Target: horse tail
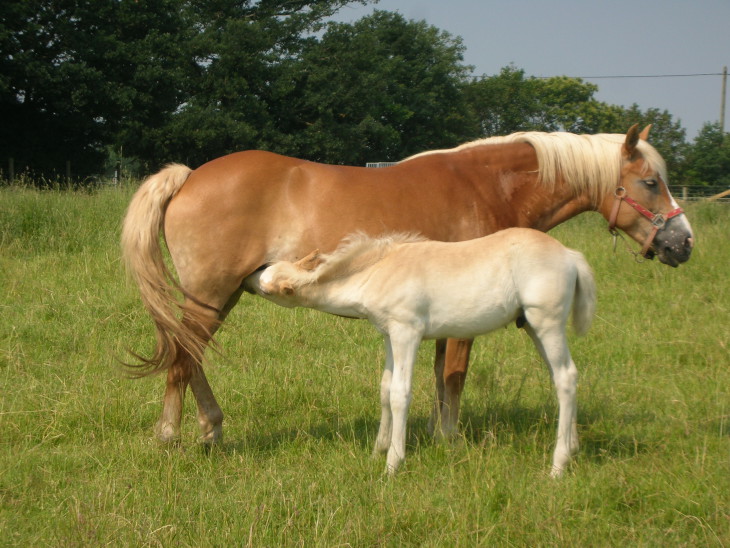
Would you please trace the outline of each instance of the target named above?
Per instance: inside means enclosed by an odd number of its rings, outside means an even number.
[[[179,299],[181,288],[166,265],[160,240],[164,221],[165,211],[170,201],[178,192],[187,179],[192,170],[185,165],[171,164],[144,181],[133,197],[124,219],[121,238],[122,255],[128,272],[138,286],[143,304],[151,316],[155,325],[157,342],[154,353],[149,359],[132,352],[141,363],[124,365],[133,369],[133,376],[145,376],[166,370],[178,357],[180,350],[186,351],[196,358],[201,358],[205,344],[189,321],[182,322],[182,311],[189,317],[190,313]]]
[[[577,276],[573,307],[573,324],[575,331],[578,335],[585,335],[588,331],[592,323],[595,312],[596,304],[596,288],[592,270],[585,258],[580,252],[573,250],[569,250],[574,260],[575,265],[577,269]]]

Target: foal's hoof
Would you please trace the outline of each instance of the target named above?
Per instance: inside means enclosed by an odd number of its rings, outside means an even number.
[[[552,467],[550,474],[550,477],[554,479],[559,479],[563,477],[565,469],[563,468]]]

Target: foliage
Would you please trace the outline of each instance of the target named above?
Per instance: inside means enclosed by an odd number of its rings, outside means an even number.
[[[730,541],[730,503],[727,496],[730,377],[727,360],[730,296],[726,277],[730,249],[725,243],[730,210],[726,204],[689,205],[686,209],[701,242],[688,263],[674,270],[655,262],[636,264],[627,252],[613,253],[601,216],[583,215],[552,231],[563,242],[584,252],[595,271],[599,292],[598,318],[587,337],[569,339],[581,375],[578,395],[581,450],[567,477],[557,482],[547,477],[555,434],[556,400],[548,375],[526,335],[513,327],[477,340],[463,403],[463,438],[452,447],[432,443],[425,430],[433,391],[433,343],[423,343],[416,369],[409,425],[408,458],[401,473],[391,480],[383,476],[384,461],[369,457],[379,418],[379,377],[384,357],[379,335],[367,324],[307,311],[282,309],[248,295],[234,309],[219,335],[224,357],[215,356],[207,374],[226,415],[226,441],[210,452],[196,446],[195,404],[187,398],[182,445],[163,448],[152,440],[151,426],[160,410],[163,378],[132,381],[119,375],[115,360],[153,343],[152,327],[133,287],[125,282],[117,252],[119,224],[132,188],[79,193],[0,187],[0,409],[0,527],[9,546],[229,546],[388,546],[594,546],[726,546]]]
[[[721,132],[719,124],[708,124],[704,125],[694,143],[688,152],[684,175],[685,179],[688,184],[704,186],[711,185],[725,186],[730,189],[730,134]]]
[[[0,119],[0,150],[3,158],[14,157],[17,172],[27,169],[46,176],[65,173],[65,162],[70,160],[73,173],[82,176],[99,172],[108,145],[158,166],[160,162],[188,157],[194,164],[201,160],[196,155],[202,144],[208,157],[236,146],[253,146],[256,133],[250,128],[263,124],[257,113],[268,96],[267,84],[282,80],[282,74],[276,71],[279,56],[286,56],[298,38],[346,2],[342,0],[282,0],[226,2],[163,0],[140,2],[132,0],[6,0],[0,13]]]
[[[298,105],[300,119],[298,153],[321,161],[362,165],[368,160],[395,161],[405,156],[430,149],[454,146],[465,140],[465,128],[468,124],[460,87],[467,77],[467,67],[461,64],[464,47],[460,40],[423,22],[406,21],[400,14],[377,11],[352,25],[331,23],[320,41],[310,43],[304,52],[299,70],[302,93]]]
[[[398,14],[378,11],[352,24],[325,22],[349,0],[240,0],[235,2],[191,0],[6,0],[0,15],[0,162],[13,158],[16,174],[34,172],[33,180],[64,177],[68,160],[72,175],[79,178],[111,171],[119,162],[128,176],[133,169],[144,175],[173,160],[196,166],[224,154],[247,148],[259,148],[324,162],[361,165],[370,160],[397,160],[423,150],[447,147],[476,138],[525,130],[624,133],[632,124],[654,124],[650,139],[667,160],[673,184],[726,184],[726,148],[707,145],[720,137],[702,133],[695,144],[687,144],[683,127],[666,111],[611,105],[595,100],[596,86],[572,77],[533,78],[511,64],[495,75],[469,79],[470,67],[463,65],[463,41],[422,21],[408,21]]]
[[[178,105],[181,98],[177,82],[183,62],[173,37],[183,38],[178,2],[171,0],[138,3],[127,0],[8,0],[0,13],[0,35],[2,54],[0,69],[3,79],[0,89],[0,148],[4,158],[14,157],[17,171],[28,169],[43,175],[65,174],[65,163],[70,160],[73,173],[85,175],[97,172],[104,159],[105,147],[126,124],[132,127],[155,126]],[[143,141],[148,135],[137,131],[137,138]]]
[[[669,111],[650,108],[643,112],[635,103],[622,111],[615,127],[615,131],[624,131],[633,124],[639,124],[642,128],[651,124],[650,142],[662,155],[667,163],[668,173],[673,174],[679,174],[684,163],[687,152],[686,133],[679,121],[674,121]],[[670,183],[674,184],[681,181],[672,179]]]
[[[559,77],[545,78],[526,77],[523,70],[510,65],[494,76],[484,76],[471,82],[465,89],[465,95],[483,136],[505,135],[517,131],[569,131],[579,133],[594,133],[606,131],[606,126],[613,126],[619,114],[618,109],[597,101],[592,97],[598,88],[577,78]]]

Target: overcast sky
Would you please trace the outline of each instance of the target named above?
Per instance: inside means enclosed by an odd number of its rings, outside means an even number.
[[[730,0],[382,0],[376,5],[344,7],[336,17],[337,21],[352,22],[377,9],[399,12],[408,19],[421,20],[461,38],[466,48],[464,63],[474,66],[474,75],[494,75],[511,63],[530,76],[570,76],[581,77],[599,86],[597,100],[627,107],[636,102],[643,111],[649,108],[665,109],[687,129],[687,140],[694,139],[703,123],[719,121],[723,67],[730,64]],[[641,76],[707,74],[715,75],[651,78],[587,78],[591,76]],[[730,126],[726,113],[725,131]]]

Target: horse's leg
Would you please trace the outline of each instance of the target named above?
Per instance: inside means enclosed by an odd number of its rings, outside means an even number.
[[[434,375],[436,389],[434,403],[428,425],[428,431],[431,436],[436,437],[441,436],[441,415],[444,399],[444,370],[447,339],[438,339],[435,344]]]
[[[386,359],[380,387],[381,419],[373,453],[374,456],[384,453],[388,450],[391,444],[392,430],[392,414],[390,404],[390,392],[393,370],[393,357],[390,339],[387,335],[384,338],[384,342]]]
[[[163,399],[163,407],[161,416],[155,426],[154,431],[159,440],[164,443],[177,442],[180,437],[180,429],[185,391],[190,380],[190,357],[180,349],[177,353],[178,358],[168,369],[165,393]]]
[[[194,368],[190,381],[190,387],[196,400],[198,410],[197,417],[200,433],[200,441],[208,444],[222,442],[222,424],[224,416],[208,382],[202,366]],[[230,297],[220,313],[217,317],[211,316],[205,331],[211,336],[225,319],[228,314],[237,303],[244,289],[240,286]]]
[[[559,414],[556,446],[554,451],[551,475],[559,478],[569,463],[572,457],[578,450],[579,446],[577,430],[577,403],[576,399],[578,374],[577,369],[571,357],[565,332],[565,324],[561,325],[555,321],[551,327],[544,327],[533,318],[531,322],[529,311],[526,311],[527,322],[524,327],[532,339],[538,351],[549,367],[556,390],[559,406]]]
[[[208,384],[202,369],[202,363],[177,344],[175,360],[168,370],[167,380],[161,416],[155,428],[155,433],[163,443],[179,440],[184,397],[189,384],[198,403],[198,421],[202,431],[202,439],[210,443],[221,439],[223,415]],[[219,313],[198,306],[188,301],[187,306],[196,310],[196,321],[191,320],[189,313],[181,321],[197,334],[201,349],[205,348],[220,324]]]
[[[200,441],[207,444],[217,443],[222,441],[222,424],[224,416],[222,411],[209,385],[202,367],[196,367],[190,380],[190,386],[196,401],[198,410],[197,417],[198,423],[200,430]]]
[[[393,373],[390,385],[390,407],[392,415],[392,429],[391,442],[387,457],[387,470],[390,474],[394,473],[405,458],[405,445],[407,426],[407,419],[411,396],[411,390],[412,372],[421,338],[421,333],[411,326],[399,325],[389,330],[391,342],[393,361]]]
[[[443,401],[441,408],[441,429],[436,431],[436,435],[448,439],[454,438],[458,432],[458,423],[460,407],[460,401],[466,377],[471,349],[473,344],[473,339],[447,339],[444,362],[443,379],[444,386]]]

